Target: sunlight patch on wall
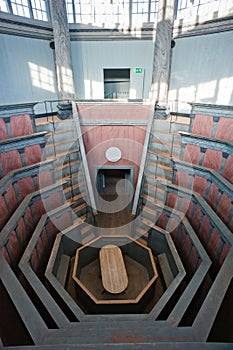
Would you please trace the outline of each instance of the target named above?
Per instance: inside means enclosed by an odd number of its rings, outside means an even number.
[[[85,99],[90,99],[91,97],[91,81],[88,79],[89,80],[85,79],[84,82],[85,95]]]
[[[233,96],[233,77],[227,77],[227,78],[220,79],[218,92],[216,104],[232,104],[231,98],[232,100]]]
[[[178,94],[178,100],[181,101],[189,101],[191,102],[196,100],[196,87],[195,85],[191,85],[193,86],[182,88],[180,88]]]
[[[103,82],[99,81],[91,80],[88,79],[84,80],[85,98],[86,99],[103,99],[104,97],[104,86]]]
[[[63,91],[67,93],[74,94],[73,76],[72,70],[70,68],[62,67],[61,66],[61,71],[62,85]]]
[[[209,81],[201,83],[198,84],[196,95],[196,101],[200,101],[202,102],[209,101],[216,95],[217,81],[215,80],[211,81]]]
[[[55,88],[54,75],[52,71],[42,66],[40,66],[32,62],[28,62],[32,84],[35,87],[40,88],[47,91],[54,92],[55,92]]]

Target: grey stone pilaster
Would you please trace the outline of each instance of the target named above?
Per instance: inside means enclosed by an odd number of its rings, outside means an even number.
[[[53,29],[55,49],[55,59],[57,78],[58,90],[59,98],[62,100],[70,100],[75,99],[75,88],[73,74],[71,55],[71,50],[69,29],[67,17],[66,5],[65,0],[50,0],[50,6],[51,18]]]
[[[159,105],[163,106],[167,106],[168,91],[170,70],[171,56],[171,46],[173,26],[174,20],[175,0],[160,0],[159,4],[158,19],[156,29],[156,33],[154,49],[153,67],[152,76],[151,97],[153,101],[158,101]]]

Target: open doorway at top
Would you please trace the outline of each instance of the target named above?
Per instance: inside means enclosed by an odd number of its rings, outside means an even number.
[[[109,99],[128,99],[129,97],[130,85],[130,69],[128,68],[126,69],[104,69],[104,98]]]

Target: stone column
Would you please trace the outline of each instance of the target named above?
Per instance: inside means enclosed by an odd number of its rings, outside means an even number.
[[[64,100],[71,100],[76,98],[75,93],[75,88],[73,74],[71,55],[71,50],[69,29],[67,17],[66,5],[65,0],[50,0],[50,7],[51,19],[53,28],[55,51],[55,59],[57,78],[58,89],[59,99]]]
[[[168,93],[169,77],[170,73],[171,53],[171,46],[174,18],[175,4],[175,0],[160,0],[159,3],[158,19],[157,23],[154,50],[153,70],[152,75],[151,97],[153,101],[157,101],[160,106],[167,106]]]

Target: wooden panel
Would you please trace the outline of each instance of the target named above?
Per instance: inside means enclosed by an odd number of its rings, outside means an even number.
[[[99,255],[102,280],[103,285],[105,290],[113,294],[117,294],[123,292],[127,288],[128,282],[128,278],[123,258],[120,248],[114,245],[106,245],[100,249]]]

